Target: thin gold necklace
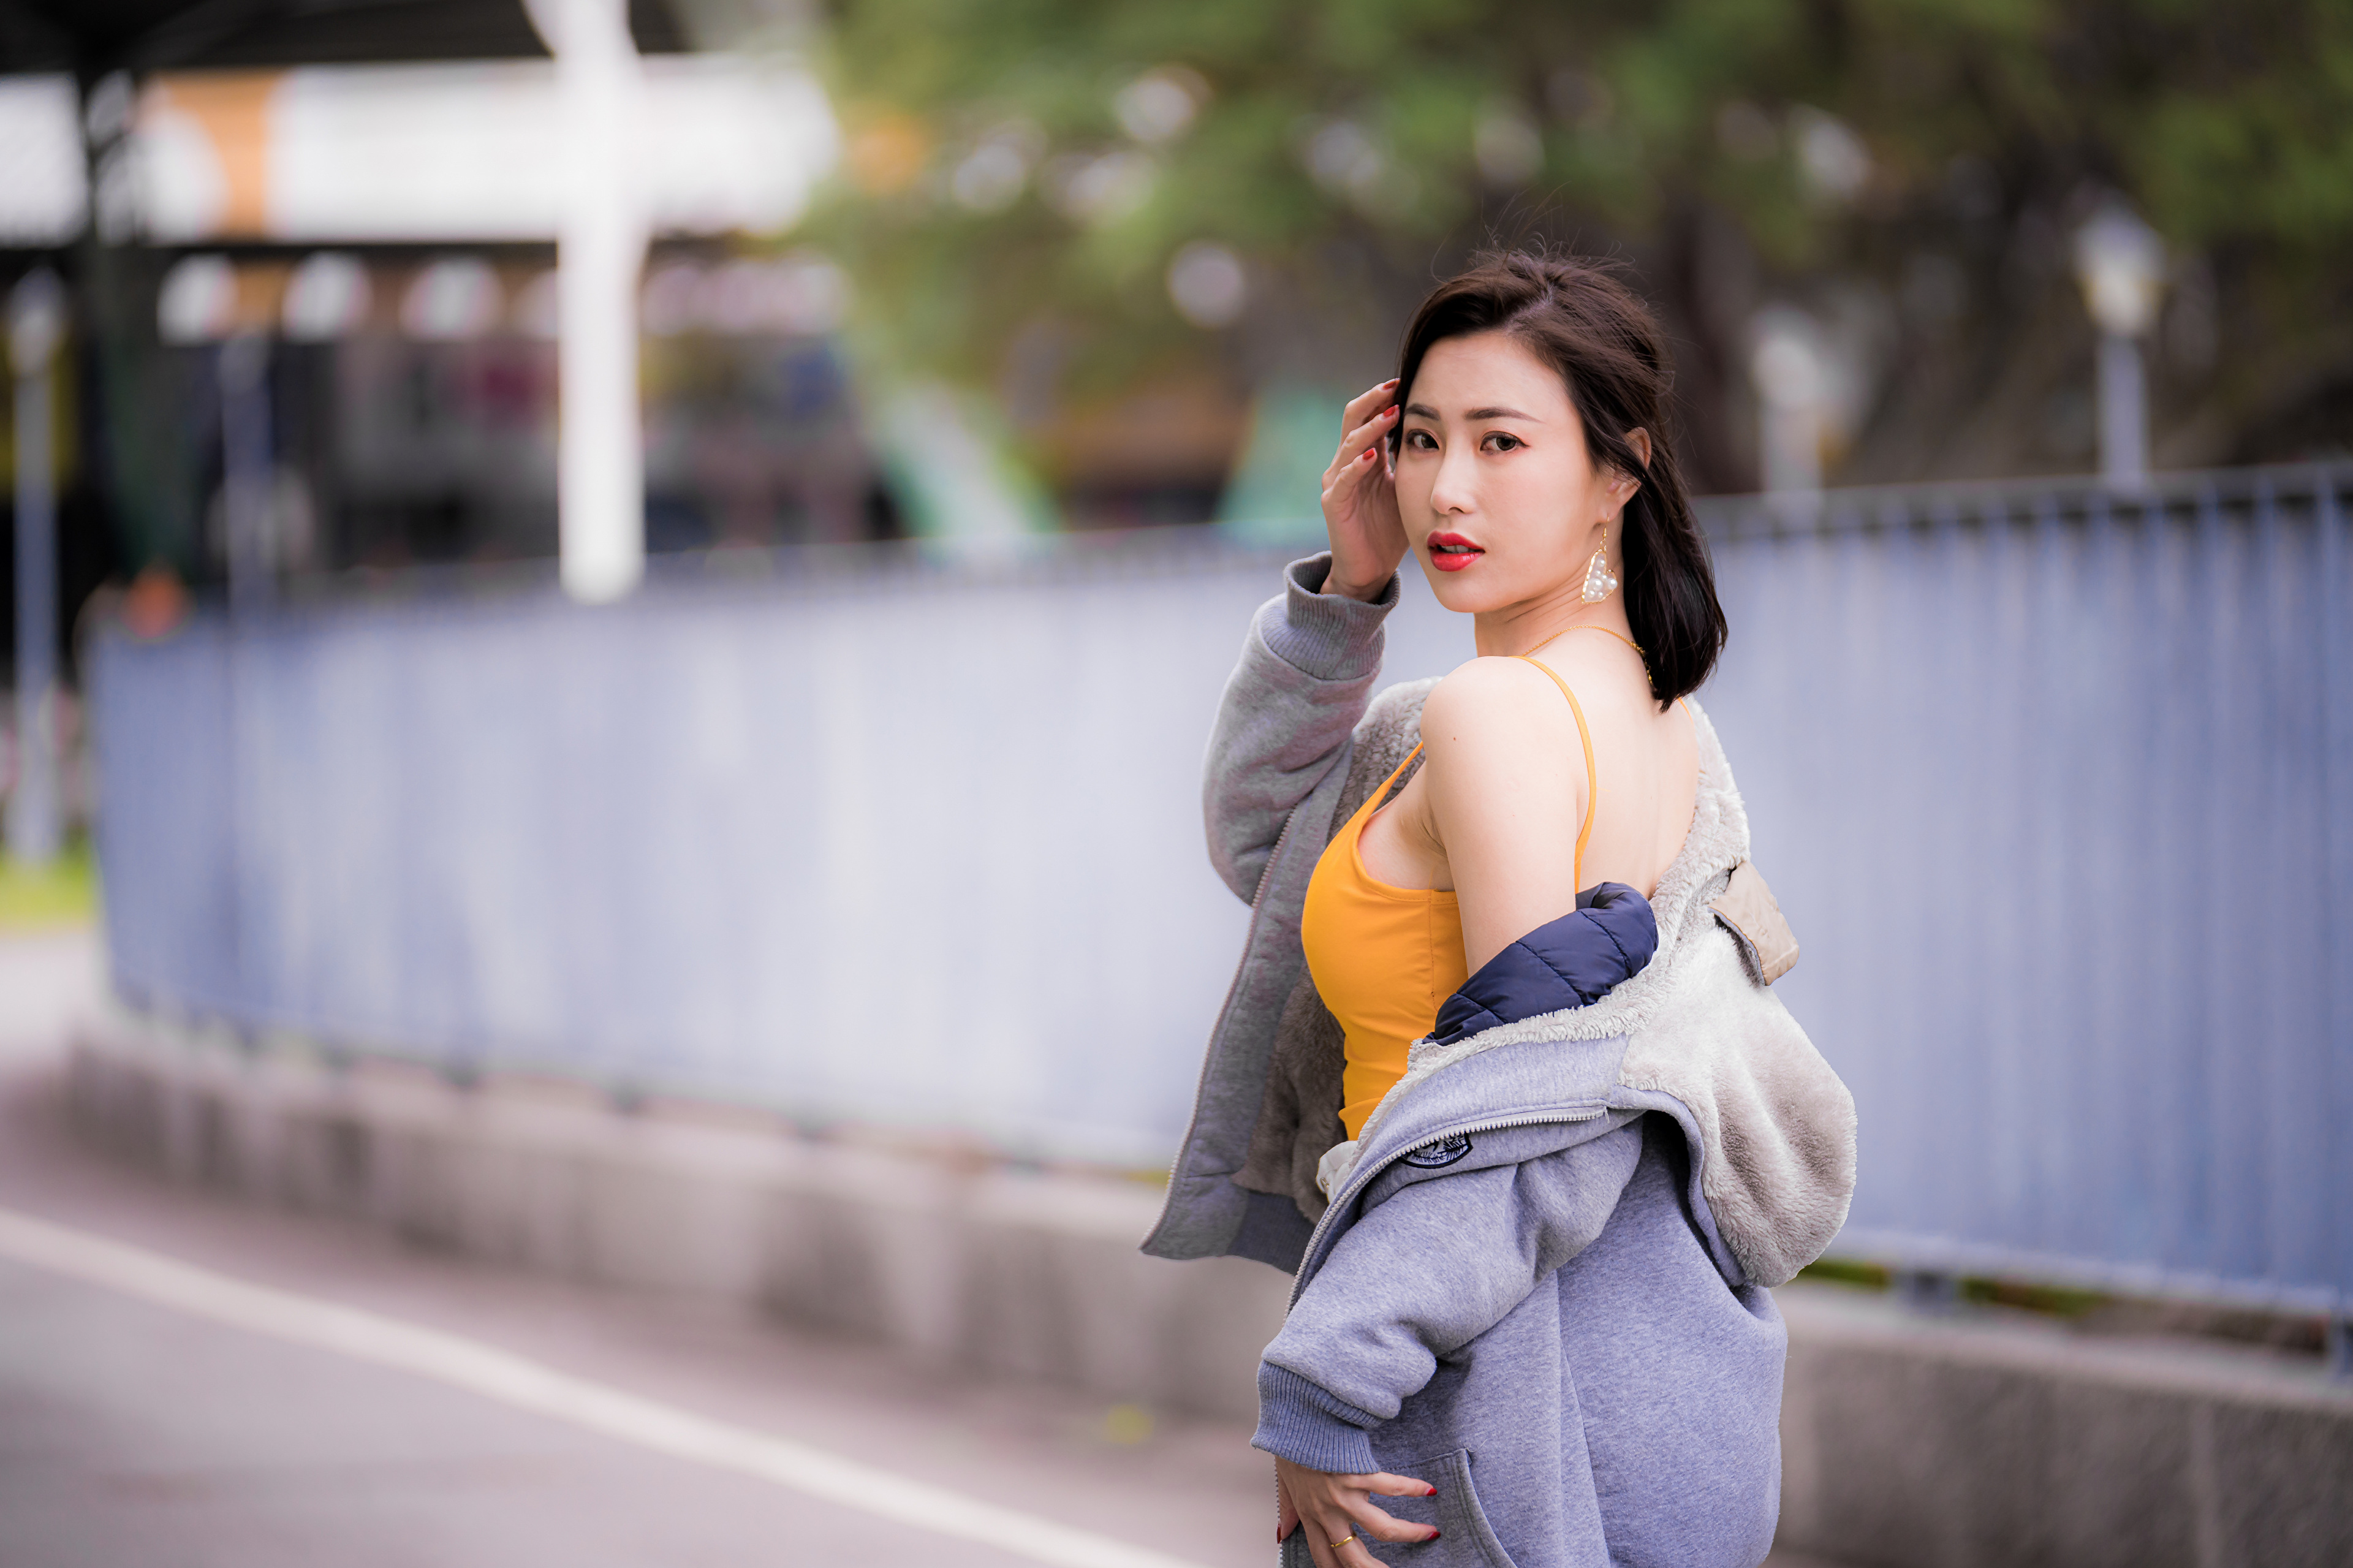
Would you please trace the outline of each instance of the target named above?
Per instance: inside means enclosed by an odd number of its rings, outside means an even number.
[[[1646,658],[1639,645],[1610,628],[1590,624],[1579,624],[1566,628],[1543,640],[1521,658],[1530,657],[1561,637],[1578,630],[1590,630],[1612,637],[1637,653],[1638,658]]]

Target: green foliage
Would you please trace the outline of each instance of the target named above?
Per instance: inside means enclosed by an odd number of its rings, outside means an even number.
[[[1201,333],[1172,306],[1164,276],[1180,247],[1204,238],[1228,245],[1250,264],[1254,306],[1240,330],[1264,354],[1282,352],[1265,324],[1307,312],[1387,331],[1434,268],[1495,237],[1670,249],[1693,212],[1729,222],[1767,272],[1786,277],[1883,273],[1891,289],[1904,254],[1926,243],[1970,254],[1989,277],[2021,226],[2062,231],[2094,191],[2121,190],[2180,253],[2229,254],[2274,300],[2263,331],[2292,334],[2299,290],[2343,285],[2335,258],[2353,232],[2353,9],[2336,0],[2264,0],[2223,8],[2185,0],[1671,0],[1646,7],[1466,0],[838,0],[825,60],[852,141],[851,173],[814,226],[861,280],[873,342],[896,361],[976,381],[997,374],[1009,342],[1041,320],[1069,328],[1080,383],[1110,387],[1203,350]],[[1205,94],[1190,125],[1155,143],[1121,122],[1118,93],[1152,69],[1173,70]],[[1018,153],[1018,191],[958,186],[959,172],[993,136]],[[1113,194],[1088,209],[1082,175],[1092,167]]]
[[[96,917],[98,892],[94,858],[86,840],[76,839],[57,860],[37,868],[0,857],[0,931],[35,930],[87,924]]]
[[[1891,1271],[1883,1265],[1827,1258],[1819,1259],[1801,1269],[1798,1278],[1810,1282],[1843,1285],[1873,1290],[1886,1290],[1891,1279]]]

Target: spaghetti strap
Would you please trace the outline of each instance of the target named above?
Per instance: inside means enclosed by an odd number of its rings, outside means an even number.
[[[1553,680],[1568,702],[1579,733],[1588,786],[1588,805],[1576,843],[1573,862],[1573,874],[1579,891],[1583,889],[1582,860],[1598,811],[1599,786],[1593,748],[1585,715],[1574,692],[1559,674],[1543,662],[1526,655],[1515,656],[1538,668]]]
[[[1422,753],[1423,742],[1418,742],[1406,757],[1390,774],[1376,786],[1358,807],[1351,820],[1360,817],[1367,821],[1388,805],[1398,787],[1398,781]]]

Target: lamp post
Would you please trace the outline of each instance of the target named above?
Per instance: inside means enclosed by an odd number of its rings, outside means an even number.
[[[1782,504],[1799,510],[1818,503],[1822,482],[1821,454],[1827,374],[1812,321],[1795,309],[1778,305],[1759,312],[1755,321],[1749,370],[1760,401],[1760,440],[1763,489]]]
[[[55,732],[57,607],[56,480],[53,467],[52,364],[65,331],[67,305],[64,289],[55,273],[44,268],[28,274],[12,289],[8,302],[8,352],[15,382],[16,680],[17,768],[5,826],[7,853],[21,865],[40,866],[54,860],[62,843]]]
[[[2077,274],[2090,313],[2101,332],[2097,365],[2099,444],[2102,479],[2113,488],[2136,490],[2146,484],[2148,469],[2147,375],[2141,342],[2153,325],[2162,293],[2165,260],[2162,240],[2130,208],[2112,200],[2077,231],[2074,247]]]

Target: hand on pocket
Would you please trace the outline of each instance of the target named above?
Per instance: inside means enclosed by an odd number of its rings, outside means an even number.
[[[1384,1473],[1366,1475],[1336,1475],[1310,1469],[1278,1458],[1276,1461],[1279,1509],[1278,1544],[1303,1524],[1310,1553],[1318,1568],[1381,1568],[1361,1543],[1365,1538],[1393,1542],[1421,1542],[1439,1539],[1438,1529],[1397,1520],[1370,1501],[1374,1496],[1434,1496],[1437,1488],[1422,1480]]]

